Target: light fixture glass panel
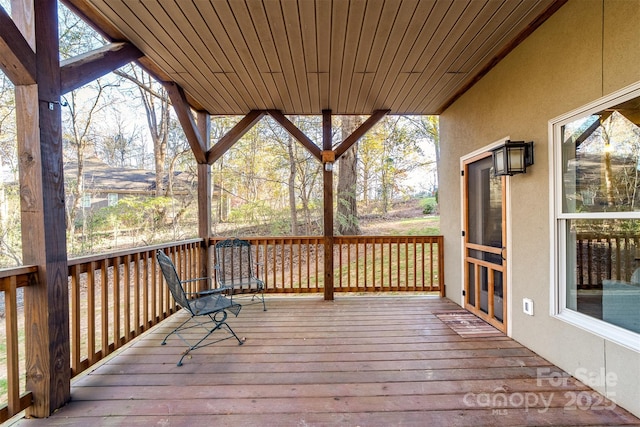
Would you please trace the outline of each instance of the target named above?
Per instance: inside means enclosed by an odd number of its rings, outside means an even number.
[[[498,175],[502,174],[505,172],[506,168],[504,154],[504,150],[499,150],[501,151],[496,151],[494,154],[494,164],[495,174]]]
[[[524,165],[525,147],[508,147],[510,165],[510,171],[521,171],[524,169]]]

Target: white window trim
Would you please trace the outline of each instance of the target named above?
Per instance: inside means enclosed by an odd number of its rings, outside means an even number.
[[[566,308],[566,251],[562,250],[566,245],[566,234],[559,220],[611,218],[620,219],[640,219],[640,212],[574,213],[563,213],[559,210],[562,205],[562,190],[560,186],[562,174],[561,165],[561,145],[554,143],[560,139],[560,130],[562,126],[576,119],[576,117],[592,114],[608,106],[615,105],[636,97],[640,97],[640,81],[579,108],[550,120],[548,127],[549,148],[550,228],[551,232],[550,265],[550,315],[574,326],[630,349],[640,352],[640,334],[628,330],[570,309]]]

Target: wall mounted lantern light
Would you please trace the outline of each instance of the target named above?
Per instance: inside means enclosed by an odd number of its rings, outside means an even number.
[[[506,140],[504,144],[491,150],[493,164],[494,176],[512,175],[522,173],[526,173],[526,167],[534,164],[533,146],[533,142],[515,141]]]

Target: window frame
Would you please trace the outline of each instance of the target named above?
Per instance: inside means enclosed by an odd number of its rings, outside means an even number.
[[[550,190],[550,229],[552,233],[551,239],[550,262],[551,277],[550,302],[550,315],[574,326],[582,329],[635,351],[640,351],[640,334],[579,312],[567,307],[567,257],[567,225],[569,220],[590,219],[640,219],[640,212],[592,212],[566,213],[562,212],[563,201],[561,127],[582,117],[593,114],[607,108],[640,96],[640,81],[549,121],[549,140],[551,149],[549,150]]]
[[[119,197],[118,193],[107,193],[107,206],[110,207],[116,206],[118,202],[119,198]]]

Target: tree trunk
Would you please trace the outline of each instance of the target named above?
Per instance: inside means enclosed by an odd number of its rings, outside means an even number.
[[[357,143],[356,143],[342,155],[339,160],[339,173],[337,191],[337,210],[338,232],[342,235],[356,235],[360,234],[358,219],[356,195],[357,187]],[[342,116],[342,140],[349,136],[357,127],[359,123],[358,117],[352,116]]]
[[[290,168],[288,182],[288,190],[291,219],[291,232],[293,236],[298,236],[298,222],[296,204],[295,184],[296,182],[296,160],[294,150],[294,142],[293,137],[289,136],[287,142]]]

